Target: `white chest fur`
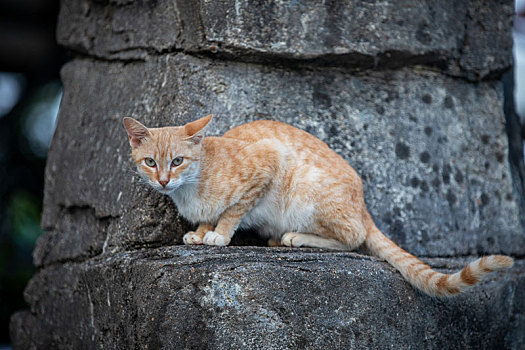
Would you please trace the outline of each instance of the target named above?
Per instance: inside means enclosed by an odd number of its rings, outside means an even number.
[[[207,201],[199,196],[198,184],[188,184],[180,187],[170,195],[176,206],[180,214],[186,219],[194,224],[199,223],[208,222],[213,223],[217,221],[218,217],[214,208],[207,204]]]
[[[242,219],[240,226],[242,228],[252,228],[258,230],[262,236],[280,238],[284,232],[309,232],[313,229],[312,225],[315,212],[315,207],[300,200],[282,199],[277,189],[273,191],[270,191],[262,198],[257,203]],[[216,205],[211,206],[207,200],[199,196],[198,184],[188,184],[181,187],[174,192],[170,196],[176,205],[180,214],[186,219],[194,224],[201,223],[207,223],[216,224],[222,213],[225,208],[217,208]]]

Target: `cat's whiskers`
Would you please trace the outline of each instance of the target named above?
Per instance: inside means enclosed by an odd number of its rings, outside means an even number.
[[[126,168],[125,171],[127,173],[131,175],[132,175],[133,180],[137,182],[137,183],[144,184],[150,186],[152,185],[150,180],[145,178],[137,171],[131,168]]]

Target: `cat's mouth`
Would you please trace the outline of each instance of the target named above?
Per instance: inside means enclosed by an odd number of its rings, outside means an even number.
[[[174,192],[180,187],[180,185],[176,180],[173,184],[173,182],[164,187],[163,187],[159,185],[155,186],[155,189],[159,192],[166,195],[172,194]]]
[[[173,188],[169,187],[171,188],[165,187],[166,188],[159,187],[161,188],[156,188],[157,191],[163,194],[167,194],[166,195],[171,193],[175,191],[176,189],[177,188]]]
[[[166,195],[172,194],[183,185],[184,185],[184,182],[179,179],[175,180],[173,180],[169,182],[166,186],[162,186],[161,184],[157,183],[152,183],[152,186],[159,192]]]

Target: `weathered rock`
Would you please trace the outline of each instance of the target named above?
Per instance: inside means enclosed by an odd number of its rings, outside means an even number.
[[[86,0],[76,1],[62,1],[57,27],[57,39],[59,43],[64,45],[75,51],[101,57],[109,57],[121,59],[144,59],[151,49],[158,52],[180,48],[177,39],[180,35],[180,22],[177,7],[174,1],[163,0],[154,2],[132,1],[109,1],[105,2]]]
[[[302,250],[235,247],[219,248],[178,246],[123,253],[79,263],[48,267],[42,270],[33,278],[25,293],[32,310],[14,315],[12,325],[13,337],[25,342],[25,347],[62,349],[71,348],[131,349],[136,348],[163,349],[259,349],[382,348],[394,343],[399,348],[519,348],[525,345],[525,326],[522,322],[525,298],[525,278],[522,261],[509,272],[495,274],[475,290],[455,298],[442,300],[429,297],[414,290],[386,263],[355,254]],[[457,268],[465,263],[464,259],[448,260],[437,259],[429,261],[443,271]]]
[[[438,67],[448,73],[476,80],[499,74],[511,66],[512,39],[510,34],[514,5],[512,1],[435,1],[340,1],[334,0],[322,2],[274,1],[204,1],[164,0],[153,2],[127,1],[112,1],[101,3],[89,0],[68,0],[63,2],[59,18],[58,42],[74,50],[107,59],[144,59],[150,51],[158,53],[181,50],[237,60],[280,63],[289,62],[349,67],[359,70],[422,64]]]

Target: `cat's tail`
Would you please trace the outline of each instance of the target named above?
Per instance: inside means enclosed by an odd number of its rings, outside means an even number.
[[[487,274],[493,271],[511,267],[513,264],[513,259],[507,256],[499,255],[486,256],[476,260],[469,264],[460,271],[452,274],[446,274],[435,271],[429,266],[411,254],[404,250],[388,238],[373,224],[373,228],[368,233],[367,238],[365,243],[370,252],[377,256],[386,260],[398,270],[409,283],[426,293],[433,296],[451,296],[457,294],[474,285]]]

